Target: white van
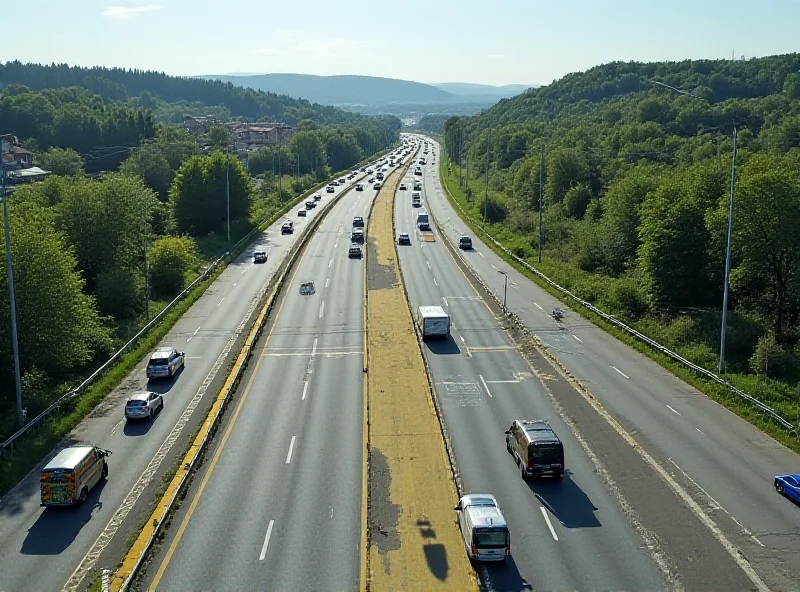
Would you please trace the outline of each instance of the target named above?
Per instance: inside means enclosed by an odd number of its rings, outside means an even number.
[[[454,508],[457,513],[459,526],[467,553],[470,559],[476,561],[505,561],[510,555],[510,535],[506,521],[494,496],[490,494],[469,494],[463,496],[459,501],[458,505]]]
[[[450,317],[441,306],[420,306],[418,308],[415,320],[421,332],[423,340],[430,337],[447,338],[450,332]]]

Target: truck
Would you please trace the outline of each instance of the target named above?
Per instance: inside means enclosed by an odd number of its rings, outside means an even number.
[[[430,338],[440,338],[444,339],[448,337],[450,332],[450,317],[441,306],[419,306],[417,312],[415,319],[417,325],[421,333],[423,340]]]
[[[420,212],[417,216],[417,226],[420,231],[431,231],[429,216],[426,212]]]
[[[417,207],[421,206],[421,194],[418,192],[413,192],[412,195],[412,205],[413,207]]]

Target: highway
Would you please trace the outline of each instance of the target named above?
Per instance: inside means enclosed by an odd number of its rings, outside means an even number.
[[[363,260],[348,258],[349,236],[354,215],[365,217],[376,192],[370,187],[364,191],[347,193],[321,224],[296,267],[269,330],[258,346],[258,361],[249,369],[234,400],[237,407],[218,435],[208,461],[195,479],[195,486],[174,521],[161,550],[148,569],[146,586],[167,590],[192,589],[350,590],[358,587],[361,526],[363,339]],[[299,294],[300,283],[314,281],[317,293],[305,296]]]
[[[295,234],[283,236],[280,231],[281,220],[271,226],[225,270],[167,335],[160,345],[173,346],[186,352],[186,367],[174,381],[148,383],[145,374],[146,358],[97,409],[70,434],[69,441],[89,441],[113,452],[109,462],[109,480],[93,489],[86,504],[76,509],[44,509],[39,506],[39,472],[41,464],[0,501],[0,590],[18,592],[62,589],[68,581],[72,587],[77,585],[92,562],[84,558],[90,550],[98,556],[114,547],[120,552],[133,525],[124,521],[127,512],[134,507],[134,515],[149,504],[152,493],[144,488],[183,451],[175,442],[190,435],[205,410],[207,386],[220,369],[236,338],[279,265],[306,225],[320,209],[313,209],[308,218],[298,218],[295,207],[288,217],[295,221]],[[124,402],[131,392],[146,389],[164,393],[165,407],[152,423],[126,423],[122,418]],[[252,253],[256,250],[266,250],[269,254],[267,264],[253,265]],[[322,205],[347,188],[338,186],[336,195],[322,192]],[[338,317],[330,307],[326,322],[334,323]],[[337,338],[320,335],[320,347],[329,347],[325,340]],[[298,360],[288,359],[280,361],[294,364]],[[84,568],[73,573],[80,564]]]
[[[412,306],[441,305],[451,316],[454,327],[446,342],[426,341],[423,347],[454,451],[465,491],[495,493],[512,531],[512,560],[505,565],[485,567],[485,581],[495,590],[520,589],[525,582],[536,590],[656,590],[665,588],[664,578],[613,499],[608,494],[591,461],[560,416],[544,389],[488,308],[472,288],[441,242],[423,242],[414,222],[419,208],[411,207],[411,184],[408,191],[397,191],[395,206],[396,232],[409,232],[413,238],[411,246],[398,246],[401,266]],[[563,481],[523,481],[511,456],[506,450],[504,433],[515,419],[547,419],[564,442],[568,471]]]
[[[800,457],[637,352],[591,324],[502,261],[478,237],[473,236],[474,250],[462,253],[470,267],[502,298],[504,277],[497,272],[501,270],[508,272],[508,306],[545,344],[550,353],[586,388],[635,440],[688,494],[711,521],[713,526],[738,549],[768,586],[776,590],[795,590],[800,588],[800,517],[797,506],[773,492],[773,475],[797,471],[800,466]],[[440,147],[435,142],[436,164],[425,167],[425,195],[429,208],[453,241],[463,233],[472,234],[444,197],[438,175]],[[565,329],[560,331],[548,313],[559,306],[566,310]]]

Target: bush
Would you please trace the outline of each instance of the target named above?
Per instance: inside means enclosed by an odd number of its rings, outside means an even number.
[[[759,339],[754,353],[750,359],[750,368],[755,373],[776,378],[788,378],[796,374],[798,360],[792,352],[788,351],[777,342],[773,333],[768,333]]]
[[[196,266],[198,261],[195,243],[188,237],[184,236],[180,237],[168,236],[156,240],[148,254],[149,272],[152,292],[154,297],[170,297],[178,293],[184,286],[188,272]]]
[[[97,276],[96,297],[99,310],[104,314],[111,315],[117,318],[127,318],[133,316],[142,309],[144,298],[144,279],[142,269],[118,268],[102,272]]]
[[[644,292],[635,280],[627,278],[611,281],[611,287],[608,296],[608,303],[612,310],[620,313],[627,318],[631,320],[637,320],[647,313],[649,309],[648,303]]]

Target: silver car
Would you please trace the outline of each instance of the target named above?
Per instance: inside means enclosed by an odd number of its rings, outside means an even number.
[[[146,391],[137,393],[130,397],[126,403],[124,413],[126,420],[133,419],[148,419],[152,420],[159,411],[163,409],[164,405],[162,394]]]
[[[184,367],[185,359],[185,352],[178,352],[175,348],[167,347],[162,347],[155,351],[151,356],[147,366],[147,379],[162,378],[172,378],[176,375],[178,371]]]

